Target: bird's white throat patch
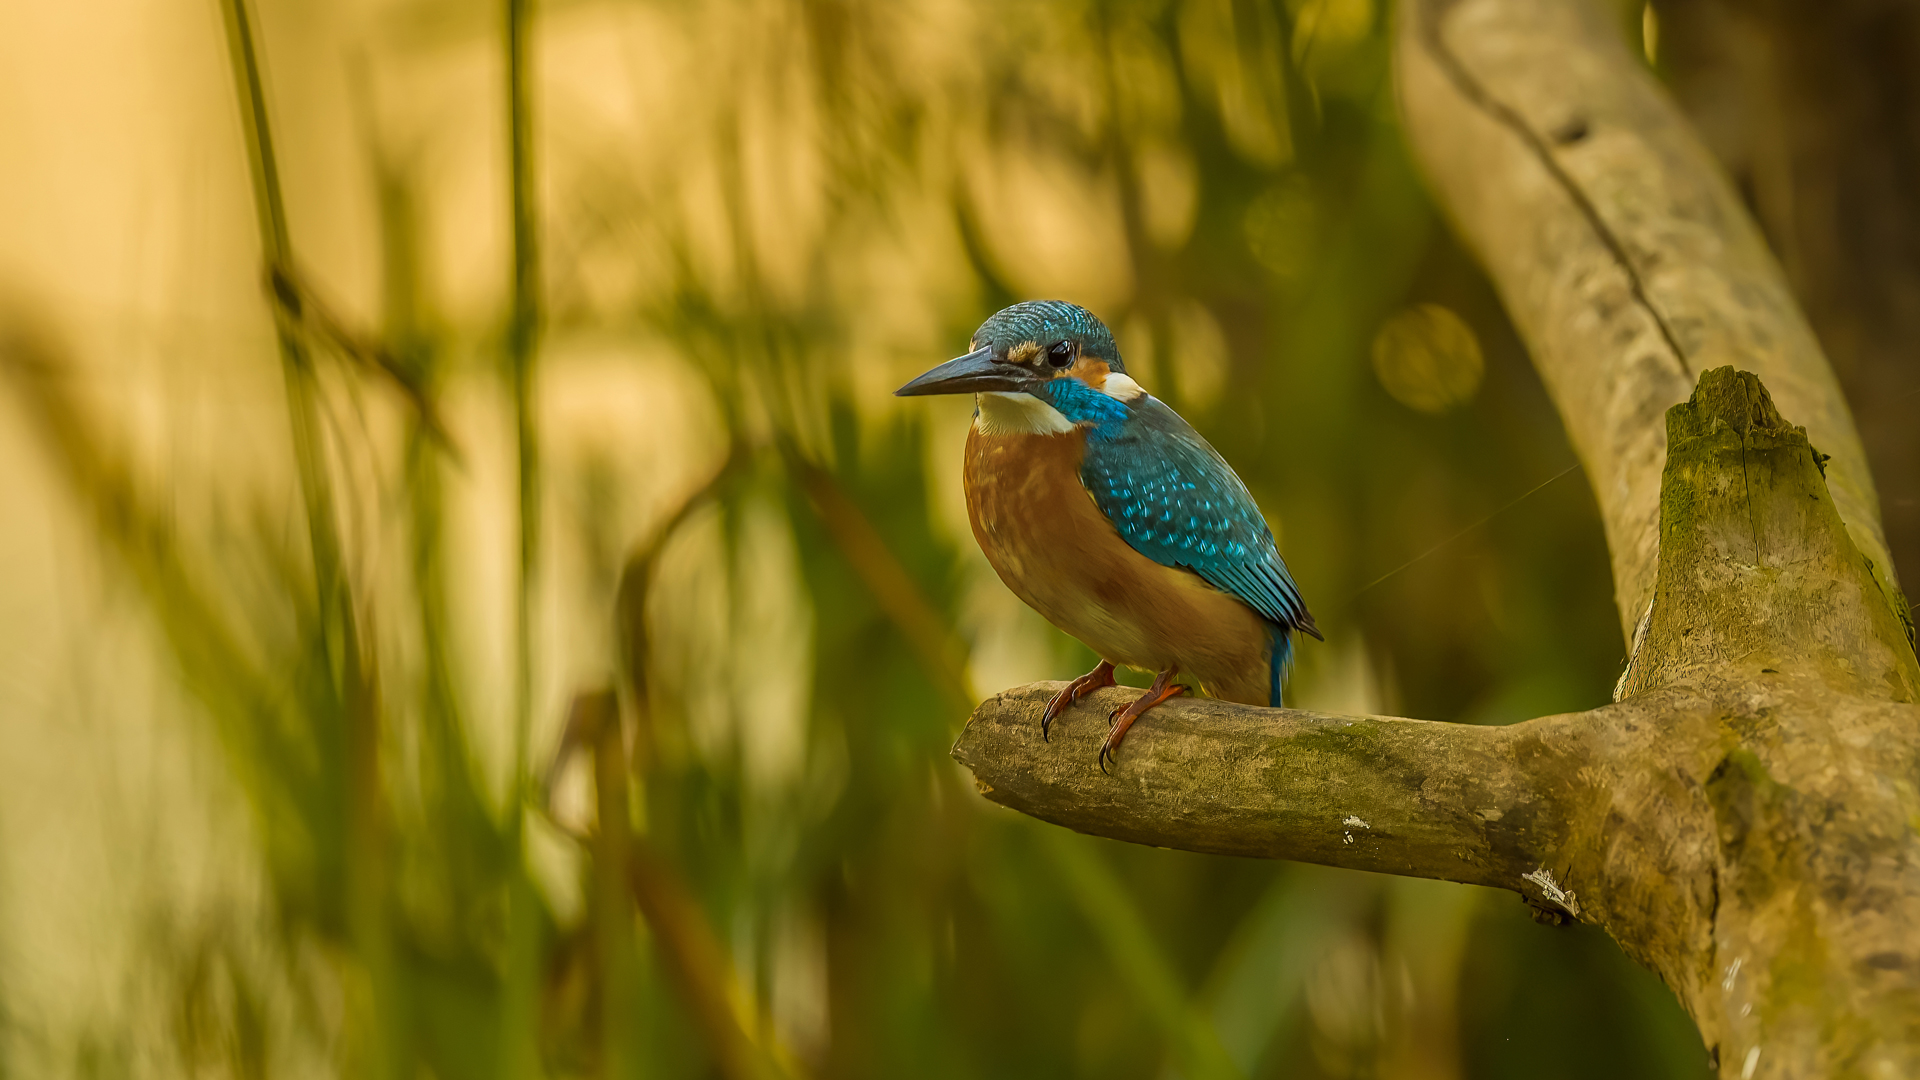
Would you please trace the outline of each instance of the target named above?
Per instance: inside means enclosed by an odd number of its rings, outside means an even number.
[[[1073,430],[1074,424],[1050,404],[1024,392],[1007,392],[987,391],[977,395],[977,412],[974,422],[975,429],[984,435],[1061,434]]]

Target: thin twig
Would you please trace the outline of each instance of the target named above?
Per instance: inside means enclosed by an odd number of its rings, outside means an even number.
[[[1579,468],[1581,464],[1577,461],[1473,523],[1465,527],[1397,567],[1374,579],[1357,591],[1350,599],[1357,599],[1372,589],[1486,524],[1556,481]]]

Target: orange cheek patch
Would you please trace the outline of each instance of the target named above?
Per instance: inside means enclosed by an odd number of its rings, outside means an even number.
[[[1096,390],[1104,389],[1107,378],[1111,371],[1110,365],[1104,360],[1083,355],[1070,367],[1061,374],[1077,377]]]
[[[1036,342],[1028,341],[1019,343],[1010,349],[1008,355],[1009,361],[1015,364],[1025,364],[1037,355],[1040,349]]]

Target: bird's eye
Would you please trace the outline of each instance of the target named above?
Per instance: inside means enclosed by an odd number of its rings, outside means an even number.
[[[1070,342],[1062,341],[1049,347],[1047,354],[1049,364],[1056,369],[1068,367],[1073,361],[1073,347]]]

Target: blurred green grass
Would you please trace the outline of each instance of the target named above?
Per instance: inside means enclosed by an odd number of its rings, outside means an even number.
[[[219,209],[239,265],[279,269],[272,294],[231,275],[215,310],[244,342],[213,358],[153,330],[160,393],[103,380],[70,311],[11,296],[0,352],[50,513],[78,513],[129,599],[67,625],[78,636],[121,625],[186,693],[158,705],[160,738],[209,744],[236,796],[157,784],[133,815],[193,829],[173,799],[245,811],[240,842],[218,847],[217,895],[134,888],[139,941],[113,954],[146,993],[50,1010],[32,964],[0,976],[0,1075],[1314,1077],[1705,1076],[1704,1052],[1669,994],[1594,930],[1535,927],[1515,899],[1463,887],[1130,847],[1059,831],[988,806],[945,755],[976,693],[1091,667],[1092,655],[1018,607],[974,550],[956,501],[962,404],[902,407],[885,392],[958,348],[981,317],[1014,298],[1059,294],[1107,316],[1141,382],[1183,411],[1237,466],[1264,505],[1329,639],[1302,658],[1300,704],[1492,724],[1604,702],[1621,659],[1594,505],[1570,476],[1436,550],[1432,548],[1560,471],[1573,455],[1488,285],[1438,223],[1394,126],[1384,9],[1366,0],[900,5],[854,0],[475,7],[419,1],[342,12],[236,0],[181,65],[232,55],[234,81],[188,106],[242,118],[218,168],[251,176],[258,221]],[[271,368],[276,337],[285,395],[209,391],[187,371]],[[212,454],[154,453],[129,419],[208,439]],[[55,812],[17,798],[0,804],[6,822]],[[332,183],[365,189],[348,210],[323,195]]]

